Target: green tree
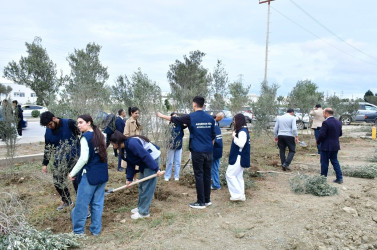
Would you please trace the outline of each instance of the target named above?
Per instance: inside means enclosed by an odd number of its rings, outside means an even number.
[[[166,108],[167,111],[171,110],[171,105],[168,99],[165,99],[164,104]]]
[[[233,115],[240,111],[243,106],[249,102],[248,95],[249,90],[251,86],[252,85],[248,85],[244,88],[243,85],[241,81],[236,81],[230,84],[229,84],[230,104],[230,111],[231,111]]]
[[[223,110],[226,104],[225,97],[226,99],[227,92],[228,78],[228,74],[222,64],[221,60],[218,60],[216,66],[212,75],[211,94],[211,96],[210,105],[212,110]]]
[[[55,96],[62,81],[62,77],[58,78],[57,75],[56,66],[49,57],[46,50],[41,46],[42,39],[36,36],[34,40],[31,44],[26,42],[25,44],[27,49],[28,56],[24,57],[22,56],[18,64],[14,61],[10,62],[4,69],[4,76],[16,83],[25,85],[31,88],[35,93],[37,97],[37,105],[49,105],[50,100],[54,99]]]
[[[133,92],[133,87],[126,74],[123,76],[121,75],[117,77],[115,85],[111,87],[112,89],[112,98],[117,102],[126,106],[127,107],[132,106]]]
[[[277,99],[279,105],[281,105],[285,104],[285,100],[284,96],[278,96]]]
[[[377,92],[375,96],[371,90],[369,90],[365,93],[364,98],[364,100],[367,102],[371,103],[375,105],[377,105]]]
[[[188,57],[184,54],[184,61],[182,62],[176,59],[175,63],[170,65],[168,70],[167,76],[171,89],[171,93],[173,98],[176,102],[179,108],[187,109],[191,109],[192,101],[193,97],[199,95],[205,98],[208,96],[208,89],[210,85],[211,79],[210,75],[208,74],[208,70],[201,65],[202,59],[206,54],[198,50],[196,51],[192,51]]]
[[[364,95],[364,99],[367,103],[368,102],[367,98],[371,96],[374,96],[373,92],[370,90],[368,90]]]
[[[8,96],[9,94],[12,90],[13,89],[9,86],[6,86],[0,83],[0,95],[5,94],[3,95]]]

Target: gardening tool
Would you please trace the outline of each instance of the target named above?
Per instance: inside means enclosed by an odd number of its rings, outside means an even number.
[[[190,157],[184,165],[182,169],[182,170],[185,169],[186,165],[187,166],[191,159],[191,154]]]
[[[157,177],[157,174],[153,174],[153,175],[148,176],[144,178],[133,182],[127,185],[124,185],[120,187],[113,189],[115,188],[112,188],[106,191],[105,194],[106,195],[122,190],[130,187],[140,183],[156,177]],[[164,174],[166,172],[164,171],[160,171]]]

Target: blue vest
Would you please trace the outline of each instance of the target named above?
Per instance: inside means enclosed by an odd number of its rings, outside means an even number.
[[[241,155],[241,161],[240,163],[242,168],[249,168],[250,166],[250,137],[247,128],[241,128],[236,135],[237,137],[239,132],[243,131],[246,133],[247,137],[246,143],[245,144],[241,152],[240,151],[240,147],[239,147],[234,143],[234,139],[232,142],[229,157],[229,163],[230,165],[234,165],[236,163],[238,155]]]
[[[213,117],[201,110],[196,111],[190,114],[190,119],[191,123],[189,124],[190,136],[190,151],[197,152],[202,152],[213,153],[213,144],[212,140],[214,139],[215,131],[215,127],[214,129],[215,123]]]
[[[215,128],[216,136],[213,148],[213,157],[214,159],[218,159],[222,157],[223,149],[223,144],[221,131],[220,127],[219,127],[217,122],[215,122]]]
[[[89,149],[89,157],[88,162],[84,165],[83,169],[87,170],[86,171],[86,174],[89,184],[94,185],[96,185],[104,183],[108,181],[108,169],[107,158],[105,162],[102,162],[98,153],[96,151],[99,149],[94,148],[92,143],[91,141],[93,137],[94,133],[95,132],[91,132],[87,131],[83,135],[86,139],[88,143]]]
[[[169,149],[176,150],[178,150],[182,148],[182,145],[184,133],[182,125],[172,123],[171,133],[171,137],[169,141]]]
[[[45,142],[53,145],[56,149],[55,158],[56,159],[62,160],[64,154],[67,159],[74,157],[79,153],[79,141],[72,132],[68,124],[68,119],[59,119],[59,128],[53,132],[50,128],[46,128],[45,138]],[[71,147],[66,150],[62,147]]]

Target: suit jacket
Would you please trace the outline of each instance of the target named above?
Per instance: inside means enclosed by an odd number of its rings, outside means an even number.
[[[322,124],[322,126],[318,137],[317,144],[320,144],[320,147],[321,151],[336,151],[340,150],[340,148],[339,137],[342,136],[342,126],[341,122],[332,117],[327,118]]]

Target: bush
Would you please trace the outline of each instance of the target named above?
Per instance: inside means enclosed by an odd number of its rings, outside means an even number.
[[[377,165],[370,165],[368,166],[351,167],[347,166],[343,167],[343,168],[342,172],[344,176],[355,177],[360,178],[375,179],[373,178],[377,177]]]
[[[316,196],[330,196],[334,195],[338,193],[338,189],[337,188],[332,186],[327,183],[327,178],[323,176],[313,176],[313,177],[305,175],[300,174],[290,179],[290,184],[291,190],[298,194],[306,193],[307,194],[312,194]]]
[[[37,110],[33,110],[31,113],[31,116],[35,118],[39,117],[40,113],[41,112]]]

